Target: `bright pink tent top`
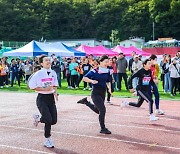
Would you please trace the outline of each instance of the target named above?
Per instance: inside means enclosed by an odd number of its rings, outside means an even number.
[[[97,56],[105,55],[114,56],[118,55],[118,53],[111,50],[107,48],[106,48],[103,46],[90,47],[85,45],[82,45],[79,47],[75,49],[82,52],[84,52],[87,54],[85,55],[90,55],[91,54]]]
[[[118,46],[115,47],[112,51],[118,52],[118,53],[122,52],[123,54],[127,56],[131,56],[133,51],[135,51],[137,55],[148,56],[151,54],[140,50],[133,46],[126,48],[118,45]]]

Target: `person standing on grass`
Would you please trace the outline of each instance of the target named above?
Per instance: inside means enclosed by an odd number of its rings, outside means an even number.
[[[117,58],[115,55],[112,59],[113,75],[114,81],[113,86],[114,90],[119,90],[117,88],[118,80],[117,69],[116,62]]]
[[[44,123],[45,123],[44,132],[45,139],[44,146],[48,148],[52,148],[55,146],[54,145],[50,137],[51,135],[51,126],[56,124],[57,122],[57,111],[55,103],[56,90],[58,86],[58,82],[56,73],[55,71],[51,69],[51,63],[50,58],[45,55],[42,55],[39,59],[39,61],[41,65],[43,68],[35,73],[30,79],[28,83],[28,85],[30,89],[34,89],[38,94],[36,101],[38,109],[41,114],[41,118],[38,114],[33,116],[34,120],[34,125],[37,126],[39,122]]]
[[[6,86],[7,88],[9,83],[8,82],[8,77],[9,69],[5,62],[6,61],[1,60],[3,61],[0,61],[0,88],[4,88],[4,83]]]
[[[139,56],[138,55],[134,55],[134,60],[132,64],[132,68],[131,66],[132,73],[135,73],[143,67],[142,63],[143,62],[139,60]],[[132,82],[133,82],[133,88],[135,91],[134,95],[137,95],[136,88],[138,84],[138,78],[136,78],[138,77],[134,78]]]
[[[164,83],[165,81],[164,86],[164,92],[166,93],[171,92],[171,86],[172,88],[171,83],[170,74],[169,67],[171,63],[171,55],[166,55],[166,58],[162,67],[165,74],[164,79]]]
[[[92,102],[87,101],[87,97],[84,98],[78,101],[77,103],[84,104],[87,106],[96,113],[99,114],[99,120],[100,126],[101,128],[100,133],[105,134],[111,134],[111,133],[105,126],[105,118],[106,108],[104,104],[106,91],[106,87],[108,87],[109,91],[109,93],[111,93],[110,76],[110,72],[108,68],[109,60],[108,56],[104,55],[99,59],[99,67],[95,68],[90,71],[83,77],[83,81],[90,83],[92,83],[92,88],[91,97],[94,104],[90,103]]]
[[[161,78],[163,89],[164,91],[164,83],[165,75],[163,67],[164,63],[166,60],[166,53],[165,55],[164,53],[163,58],[160,63],[161,73]]]
[[[128,70],[132,73],[133,73],[132,66],[132,65],[134,61],[134,57],[136,54],[136,52],[134,50],[132,53],[132,57],[129,61]]]
[[[165,114],[164,113],[163,111],[159,109],[159,103],[160,101],[158,87],[158,78],[160,69],[158,64],[157,63],[157,56],[153,54],[150,56],[151,65],[150,69],[151,69],[153,81],[157,84],[149,84],[149,94],[152,98],[152,94],[153,94],[155,98],[156,114],[161,115]]]
[[[118,75],[118,79],[119,79],[118,83],[118,87],[119,91],[123,90],[120,88],[122,88],[121,81],[122,83],[122,78],[123,78],[125,83],[126,89],[127,90],[128,90],[127,79],[128,77],[126,73],[126,70],[128,66],[128,63],[123,53],[119,53],[118,60],[116,62],[117,69]]]
[[[20,86],[20,80],[19,71],[19,67],[14,59],[12,59],[11,62],[11,68],[10,69],[12,73],[11,83],[11,87],[13,87],[14,83],[14,82],[15,77],[18,81],[19,88]]]
[[[136,77],[140,78],[138,84],[136,88],[137,92],[138,97],[139,95],[138,101],[137,103],[133,102],[122,101],[121,104],[121,108],[127,106],[129,106],[140,107],[144,101],[144,100],[148,102],[149,105],[150,121],[154,121],[158,120],[158,116],[157,118],[153,113],[153,100],[151,96],[149,94],[149,84],[153,85],[155,84],[152,77],[152,73],[150,69],[151,65],[151,63],[149,59],[146,59],[143,63],[143,68],[141,69],[137,72],[132,75],[129,80],[128,83],[130,91],[130,92],[134,92],[134,90],[132,84],[132,80]]]
[[[176,96],[176,92],[178,88],[178,84],[180,83],[178,83],[180,75],[180,64],[178,63],[177,62],[176,58],[173,58],[172,62],[169,67],[170,71],[170,76],[172,85],[171,90],[171,96]]]
[[[113,70],[112,63],[113,63],[112,59],[109,59],[109,64],[108,68],[110,72],[110,82],[111,88],[111,92],[110,94],[109,90],[107,86],[107,103],[111,104],[110,98],[112,97],[112,94],[114,91],[113,83],[115,82],[113,76]]]
[[[83,71],[83,75],[85,75],[90,71],[92,67],[89,63],[88,58],[86,58],[84,64],[82,66]],[[87,82],[84,82],[84,89],[82,90],[86,90],[87,88]]]
[[[69,69],[71,73],[71,88],[74,89],[79,87],[77,87],[78,85],[78,72],[77,71],[78,63],[77,63],[75,58],[74,57],[69,65]]]
[[[59,59],[58,61],[57,56],[56,58],[54,55],[53,60],[51,66],[53,71],[54,70],[56,72],[59,85],[60,88],[61,86],[61,68],[60,64],[61,66]]]
[[[33,72],[33,68],[31,64],[30,65],[28,59],[25,63],[24,69],[25,75],[25,80],[26,84],[29,78]]]

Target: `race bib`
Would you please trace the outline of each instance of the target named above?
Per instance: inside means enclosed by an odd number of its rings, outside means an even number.
[[[87,71],[88,71],[89,67],[90,66],[84,66],[84,70]]]
[[[42,87],[47,88],[45,87],[52,86],[52,83],[53,79],[51,78],[45,78],[41,80],[42,84]]]
[[[142,81],[142,84],[145,85],[149,85],[149,83],[151,79],[151,77],[144,77]]]

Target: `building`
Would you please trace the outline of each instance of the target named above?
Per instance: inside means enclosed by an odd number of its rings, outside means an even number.
[[[90,39],[92,38],[88,39],[64,39],[60,40],[62,39],[58,40],[47,40],[48,43],[53,42],[61,42],[70,47],[77,47],[83,45],[84,45],[88,46],[93,47],[101,45],[108,47],[112,46],[111,45],[111,42],[104,40],[98,40],[94,38]]]
[[[143,45],[145,41],[145,38],[140,37],[142,38],[136,37],[130,37],[129,40],[126,40],[119,42],[119,45],[125,47],[135,46],[137,48],[142,48]]]

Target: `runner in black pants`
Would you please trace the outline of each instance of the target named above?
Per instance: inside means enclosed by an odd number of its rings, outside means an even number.
[[[51,125],[52,125],[56,124],[57,120],[57,111],[55,103],[55,97],[57,100],[56,89],[57,85],[58,87],[58,82],[56,72],[52,70],[51,69],[51,65],[50,58],[45,55],[44,55],[39,58],[39,60],[40,64],[44,67],[43,68],[32,75],[29,80],[28,84],[30,89],[34,89],[38,92],[37,101],[36,99],[37,106],[41,115],[34,115],[34,125],[37,126],[39,122],[44,123],[45,123],[44,132],[45,139],[44,146],[48,148],[52,148],[55,146],[54,145],[50,137],[51,135]]]
[[[110,93],[111,93],[110,78],[110,72],[108,68],[107,67],[109,63],[109,61],[108,56],[104,55],[99,59],[99,63],[100,65],[98,68],[94,69],[93,69],[83,77],[83,81],[90,83],[92,83],[92,90],[91,97],[93,101],[94,104],[93,104],[88,101],[87,102],[87,97],[82,99],[83,100],[79,100],[77,103],[85,104],[96,113],[99,114],[99,121],[101,129],[100,133],[105,134],[111,134],[111,133],[105,126],[105,118],[106,108],[104,104],[105,99],[106,87],[108,87]]]
[[[150,119],[151,121],[155,121],[158,120],[158,117],[155,117],[154,113],[153,115],[153,100],[151,96],[149,94],[148,90],[149,84],[153,85],[155,84],[152,78],[152,74],[150,69],[151,65],[151,63],[149,59],[146,59],[143,63],[144,68],[141,69],[130,77],[128,84],[129,84],[129,88],[131,92],[134,92],[132,84],[132,79],[136,77],[140,78],[139,79],[139,82],[136,88],[137,92],[138,97],[139,95],[138,101],[137,103],[133,102],[122,101],[121,106],[121,107],[128,106],[140,107],[144,101],[144,100],[148,102],[149,106]]]

